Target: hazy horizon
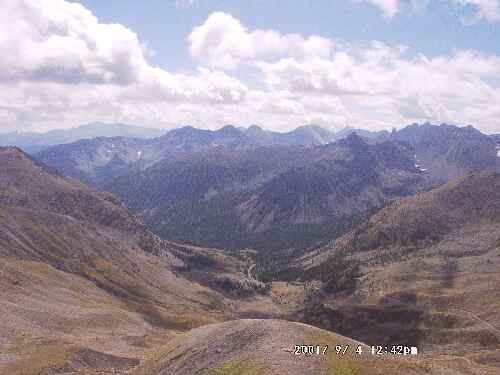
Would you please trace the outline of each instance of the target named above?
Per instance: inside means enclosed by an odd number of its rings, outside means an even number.
[[[236,128],[243,128],[247,129],[253,126],[257,126],[266,131],[272,131],[278,133],[288,133],[302,127],[312,126],[316,126],[335,133],[347,129],[351,129],[373,131],[386,131],[390,132],[393,128],[382,129],[374,130],[367,127],[356,127],[347,125],[334,128],[323,125],[310,123],[298,125],[289,129],[281,130],[274,130],[270,127],[260,124],[227,124],[217,125],[210,127],[200,127],[189,124],[180,124],[177,126],[166,128],[152,125],[148,126],[145,125],[113,122],[96,121],[96,122],[89,123],[68,127],[59,127],[45,131],[41,130],[22,129],[11,131],[3,131],[0,128],[0,135],[4,135],[16,133],[21,134],[37,134],[41,135],[57,131],[67,131],[85,127],[98,125],[103,126],[107,126],[122,125],[127,127],[142,128],[146,130],[155,130],[168,132],[172,130],[179,129],[186,127],[192,127],[201,130],[205,130],[216,131],[228,126],[232,126]],[[398,127],[393,127],[399,130],[404,128],[416,124],[420,125],[429,124],[434,126],[449,125],[461,128],[469,126],[472,126],[483,133],[489,135],[497,134],[494,132],[489,132],[483,131],[472,124],[433,123],[431,122],[423,122],[419,123],[404,124]]]

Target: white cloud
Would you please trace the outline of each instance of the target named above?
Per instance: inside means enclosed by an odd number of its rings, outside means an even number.
[[[397,13],[399,9],[399,1],[397,0],[361,0],[372,4],[380,9],[385,17],[390,18],[394,17]]]
[[[334,43],[331,40],[317,36],[304,37],[299,34],[287,34],[283,35],[273,30],[254,30],[250,32],[240,21],[229,14],[221,12],[213,12],[202,25],[195,27],[189,36],[190,52],[193,57],[214,67],[229,69],[234,69],[243,61],[258,59],[274,59],[286,56],[302,59],[312,57],[329,57]]]
[[[291,58],[283,59],[276,63],[258,63],[264,75],[264,79],[268,86],[276,89],[294,91],[306,93],[308,92],[321,93],[338,96],[375,95],[385,95],[391,90],[391,84],[395,81],[397,73],[395,65],[405,48],[391,48],[379,42],[373,42],[370,46],[353,48],[345,47],[336,51],[330,59],[315,58],[300,62]]]
[[[28,80],[37,81],[57,81],[67,83],[79,83],[83,82],[127,84],[137,79],[145,65],[143,51],[136,34],[119,24],[101,24],[89,11],[79,4],[56,0],[26,0],[3,0],[0,16],[0,50],[9,52],[3,53],[0,62],[0,79],[14,81]]]
[[[244,84],[222,72],[200,69],[192,74],[174,74],[160,68],[151,66],[147,61],[145,48],[135,33],[122,25],[100,23],[94,15],[81,5],[60,0],[2,0],[0,19],[0,117],[4,120],[0,126],[8,130],[23,125],[25,126],[50,127],[57,122],[86,121],[88,117],[119,119],[135,114],[145,116],[139,119],[150,123],[157,120],[155,113],[162,112],[164,117],[172,112],[170,107],[184,103],[200,105],[226,105],[244,101],[247,89]],[[152,110],[152,119],[147,119],[147,110]],[[176,121],[163,118],[161,123]]]
[[[164,70],[157,68],[151,68],[151,73],[140,82],[125,91],[125,96],[130,99],[149,101],[167,101],[171,103],[187,102],[192,103],[226,104],[233,103],[237,103],[243,101],[248,90],[246,86],[236,79],[223,72],[217,71],[211,71],[201,67],[196,74],[172,74]]]
[[[276,130],[287,130],[295,126],[311,122],[338,127],[349,125],[375,129],[389,128],[415,121],[442,121],[475,125],[487,131],[499,131],[500,73],[500,57],[472,51],[459,51],[447,56],[423,56],[404,46],[390,46],[377,42],[361,45],[350,45],[317,36],[306,37],[298,34],[282,34],[274,30],[250,30],[237,19],[225,13],[214,13],[200,26],[194,29],[189,38],[190,52],[202,65],[194,71],[182,74],[173,73],[148,63],[144,45],[133,31],[123,26],[100,23],[84,6],[59,0],[2,0],[0,19],[0,131],[31,127],[42,130],[96,121],[117,121],[167,127],[190,124],[211,129],[227,123],[240,124],[259,123]],[[217,68],[235,69],[234,74],[239,74],[238,68],[245,68],[246,83]]]
[[[422,55],[414,58],[407,56],[406,48],[392,48],[380,43],[373,43],[369,46],[345,48],[344,50],[337,50],[330,59],[315,58],[305,61],[300,61],[290,58],[273,63],[259,63],[269,90],[293,93],[299,97],[336,98],[343,107],[354,113],[345,119],[360,124],[385,127],[390,123],[395,126],[414,121],[430,121],[460,123],[471,123],[481,126],[499,126],[498,119],[494,117],[500,92],[498,81],[494,84],[495,80],[500,74],[500,57],[488,56],[472,51],[459,51],[452,55],[429,58]]]

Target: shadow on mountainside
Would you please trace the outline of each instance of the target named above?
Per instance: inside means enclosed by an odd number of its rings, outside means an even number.
[[[320,303],[315,304],[299,312],[297,317],[299,321],[308,324],[341,334],[363,342],[369,345],[400,345],[419,346],[425,337],[425,331],[421,329],[424,321],[425,311],[411,302],[417,298],[409,294],[403,297],[410,303],[397,303],[391,298],[384,298],[376,305],[353,305],[338,307],[333,307]]]

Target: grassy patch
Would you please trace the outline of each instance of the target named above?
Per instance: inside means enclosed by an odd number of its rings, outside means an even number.
[[[204,375],[259,375],[263,374],[265,370],[264,366],[259,363],[246,359],[234,358],[218,365],[206,371],[205,371]]]
[[[40,344],[29,343],[27,338],[16,339],[14,343],[9,350],[10,353],[18,355],[16,362],[4,368],[5,374],[14,375],[36,375],[52,368],[57,367],[62,365],[71,358],[72,354],[68,345],[58,342],[51,342]]]
[[[327,370],[327,375],[361,375],[360,367],[350,361],[339,360],[332,357],[330,357],[328,361]]]

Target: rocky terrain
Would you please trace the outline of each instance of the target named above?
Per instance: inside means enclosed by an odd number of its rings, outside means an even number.
[[[123,175],[140,171],[160,160],[162,157],[149,142],[142,139],[121,137],[101,137],[97,138],[80,140],[74,143],[58,145],[45,150],[35,155],[37,159],[59,171],[63,175],[77,179],[87,184],[101,186],[118,177]]]
[[[462,175],[471,170],[482,169],[495,169],[498,158],[495,138],[482,133],[471,126],[459,127],[444,124],[437,126],[426,123],[421,125],[417,124],[410,125],[392,134],[391,139],[409,144],[414,148],[416,163],[420,169],[424,170],[436,181],[443,182]]]
[[[308,268],[314,273],[333,259],[336,253],[346,251],[361,264],[362,275],[354,293],[346,295],[328,295],[320,291],[307,308],[298,315],[300,320],[367,342],[417,344],[426,353],[463,356],[463,362],[474,362],[495,368],[499,364],[500,332],[500,304],[498,269],[500,262],[500,198],[499,193],[500,175],[494,172],[477,172],[455,180],[437,189],[393,202],[357,228],[335,241],[333,245],[320,249],[307,255],[300,260],[302,266]]]

